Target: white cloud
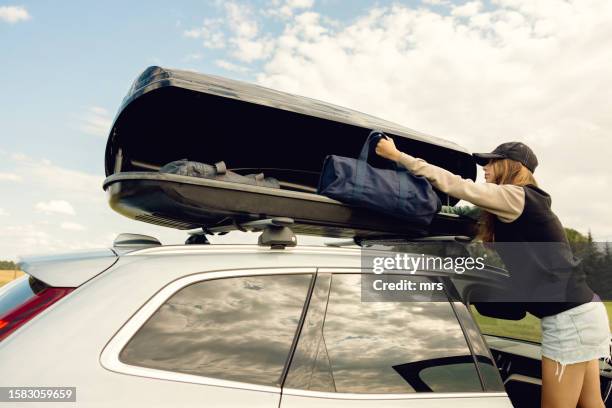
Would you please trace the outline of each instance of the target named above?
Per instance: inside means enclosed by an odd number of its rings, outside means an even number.
[[[94,106],[89,108],[90,112],[95,114],[98,115],[108,116],[109,114],[109,113],[106,109],[101,107]]]
[[[36,255],[58,253],[64,253],[78,250],[109,247],[111,245],[102,245],[101,242],[89,241],[85,241],[79,234],[75,234],[71,231],[59,232],[63,230],[50,229],[39,223],[25,223],[17,225],[0,225],[0,241],[3,245],[0,255],[0,259],[5,259],[17,261],[19,257],[26,257],[32,255]],[[10,237],[10,239],[5,239],[2,237]]]
[[[232,33],[232,37],[228,40],[232,46],[231,55],[240,61],[248,63],[268,57],[272,51],[273,43],[267,36],[260,36],[258,24],[253,15],[252,9],[248,6],[230,1],[224,4],[227,20],[228,28]]]
[[[73,207],[69,202],[62,200],[53,200],[46,202],[40,202],[35,205],[35,209],[38,211],[49,214],[56,214],[75,215],[75,211]]]
[[[270,55],[274,44],[267,35],[260,35],[260,30],[253,9],[248,5],[232,1],[218,3],[222,8],[225,18],[205,19],[202,26],[184,31],[184,36],[203,40],[204,47],[215,49],[228,47],[230,55],[240,61],[248,63],[266,58]]]
[[[231,54],[235,58],[243,62],[249,63],[254,61],[263,59],[268,57],[272,51],[274,45],[272,41],[264,38],[252,39],[241,37],[237,37],[230,40],[234,48]]]
[[[287,0],[286,3],[288,6],[294,9],[305,9],[313,7],[314,3],[314,0]]]
[[[612,2],[605,0],[583,2],[514,0],[498,0],[486,10],[479,1],[454,8],[454,16],[424,8],[416,9],[401,5],[373,9],[350,24],[337,28],[330,24],[318,13],[308,12],[293,16],[279,35],[269,38],[271,53],[265,60],[264,69],[256,76],[258,84],[351,107],[461,144],[473,151],[489,151],[504,141],[521,140],[531,145],[542,163],[535,174],[542,187],[552,195],[554,209],[567,226],[584,230],[591,228],[595,236],[609,236],[612,232],[612,219],[608,216],[605,204],[612,201],[612,192],[605,185],[612,185],[612,177],[607,164],[612,153],[612,146],[608,142],[612,121],[608,108],[612,83],[607,61],[612,61],[612,48],[608,45],[612,34]],[[569,189],[565,179],[570,176],[577,178]]]
[[[101,137],[107,137],[112,125],[112,119],[109,112],[104,108],[95,106],[91,106],[82,117],[81,120],[80,130],[88,134]]]
[[[184,35],[189,38],[198,39],[202,40],[204,47],[212,49],[220,49],[226,47],[225,36],[221,29],[223,23],[223,19],[204,19],[202,26],[192,29],[184,31]]]
[[[71,231],[82,231],[86,229],[85,227],[80,224],[72,222],[64,222],[60,224],[60,228]]]
[[[48,187],[57,191],[60,196],[66,196],[73,197],[79,201],[85,201],[98,194],[102,191],[103,176],[99,176],[61,167],[52,163],[48,160],[37,160],[22,154],[13,155],[15,170],[25,178],[30,181],[31,188],[42,187],[40,188]]]
[[[13,173],[0,172],[0,181],[9,181],[18,182],[22,181],[22,177],[20,175]]]
[[[25,21],[30,19],[31,17],[28,12],[24,7],[20,6],[0,6],[0,20],[10,23],[16,23],[20,21]]]
[[[112,233],[115,237],[117,231],[138,233],[155,236],[165,243],[183,243],[186,238],[186,232],[156,226],[132,220],[116,213],[110,208],[106,194],[102,188],[103,177],[65,168],[52,163],[48,160],[38,160],[22,154],[12,154],[8,152],[1,152],[5,157],[2,162],[10,167],[13,172],[22,176],[27,182],[27,189],[24,183],[5,183],[2,187],[2,212],[11,217],[3,217],[0,223],[0,259],[16,260],[17,256],[35,253],[64,252],[81,249],[110,247],[113,242],[106,237]],[[92,233],[83,238],[82,234],[75,234],[79,226]],[[62,217],[72,212],[70,223],[64,223]],[[54,212],[45,210],[60,210]]]
[[[203,56],[201,53],[192,53],[188,55],[183,59],[183,60],[187,62],[197,61],[202,60]]]
[[[24,224],[22,225],[13,225],[0,227],[0,235],[6,236],[10,236],[13,242],[17,242],[21,241],[24,247],[28,248],[27,252],[31,253],[41,248],[48,248],[52,240],[51,234],[41,230],[34,225],[30,224]],[[15,260],[15,257],[11,258]]]
[[[201,33],[200,29],[192,29],[184,31],[183,35],[190,38],[200,38]]]
[[[21,153],[13,153],[9,156],[12,157],[10,158],[16,161],[21,161],[26,160],[27,156]]]
[[[296,11],[300,10],[304,10],[312,8],[314,4],[314,0],[272,0],[270,3],[270,8],[264,12],[265,14],[286,19],[292,17]]]
[[[244,4],[240,4],[232,1],[229,1],[224,4],[229,27],[238,37],[250,39],[258,35],[258,23],[254,20],[250,6]]]
[[[450,3],[449,1],[445,0],[422,0],[423,4],[434,5],[438,6],[439,5],[449,5]]]
[[[225,60],[216,60],[214,64],[228,71],[242,73],[248,72],[250,70],[246,67],[245,67],[229,62]]]
[[[451,13],[453,16],[466,17],[472,16],[478,14],[482,7],[482,2],[477,0],[478,1],[471,1],[459,6],[452,7]]]

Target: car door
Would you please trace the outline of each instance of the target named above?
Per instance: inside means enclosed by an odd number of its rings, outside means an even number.
[[[155,294],[112,339],[102,353],[101,360],[103,366],[122,375],[126,392],[116,406],[140,406],[146,399],[148,407],[172,406],[193,407],[209,406],[278,408],[280,399],[280,385],[286,371],[287,363],[314,279],[315,268],[274,268],[207,272],[178,279]],[[140,391],[130,397],[131,384]]]
[[[505,392],[484,392],[475,362],[452,304],[449,300],[431,302],[403,301],[366,302],[361,300],[361,271],[354,269],[319,269],[299,339],[283,386],[281,408],[374,407],[435,407],[450,404],[454,407],[512,407]],[[410,279],[432,279],[427,277],[414,277]]]

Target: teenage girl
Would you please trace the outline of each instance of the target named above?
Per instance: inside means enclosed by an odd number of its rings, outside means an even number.
[[[398,150],[391,138],[383,138],[377,143],[376,153],[401,165],[416,175],[424,176],[439,190],[451,196],[473,203],[479,208],[481,221],[478,237],[485,242],[508,243],[558,243],[569,246],[562,224],[550,208],[551,198],[546,192],[539,188],[533,174],[538,162],[532,150],[521,142],[511,142],[500,145],[491,153],[477,153],[473,155],[477,163],[484,166],[486,183],[477,183]],[[575,276],[565,277],[572,290],[572,302],[554,302],[539,298],[537,302],[528,303],[526,310],[541,319],[542,333],[542,392],[541,407],[546,408],[580,407],[585,408],[603,408],[604,404],[600,390],[599,358],[606,357],[606,361],[610,360],[610,334],[608,316],[604,305],[583,280]],[[525,266],[525,262],[539,263],[534,249],[534,254],[517,257],[500,255],[511,275],[511,280],[518,279]],[[532,266],[531,275],[550,273]],[[536,248],[536,244],[525,244],[523,248]],[[529,279],[538,278],[530,275]]]

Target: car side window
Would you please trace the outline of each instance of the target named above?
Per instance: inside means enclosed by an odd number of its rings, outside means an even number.
[[[120,353],[119,358],[125,364],[241,382],[279,387],[281,378],[298,326],[312,277],[311,273],[290,275],[260,275],[201,281],[188,285],[177,292],[160,307],[134,335]]]
[[[285,385],[286,388],[326,392],[374,394],[428,392],[483,392],[474,361],[460,325],[449,301],[424,302],[416,301],[361,302],[361,280],[359,274],[320,274],[315,285],[309,308]]]

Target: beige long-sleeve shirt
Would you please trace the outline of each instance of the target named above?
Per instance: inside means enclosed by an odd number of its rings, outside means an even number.
[[[511,222],[515,220],[522,214],[525,203],[525,193],[523,187],[509,184],[500,185],[492,183],[476,183],[469,179],[465,179],[442,168],[431,164],[422,159],[411,156],[402,151],[397,162],[416,175],[423,176],[441,191],[454,197],[468,201],[497,216],[503,222]]]

